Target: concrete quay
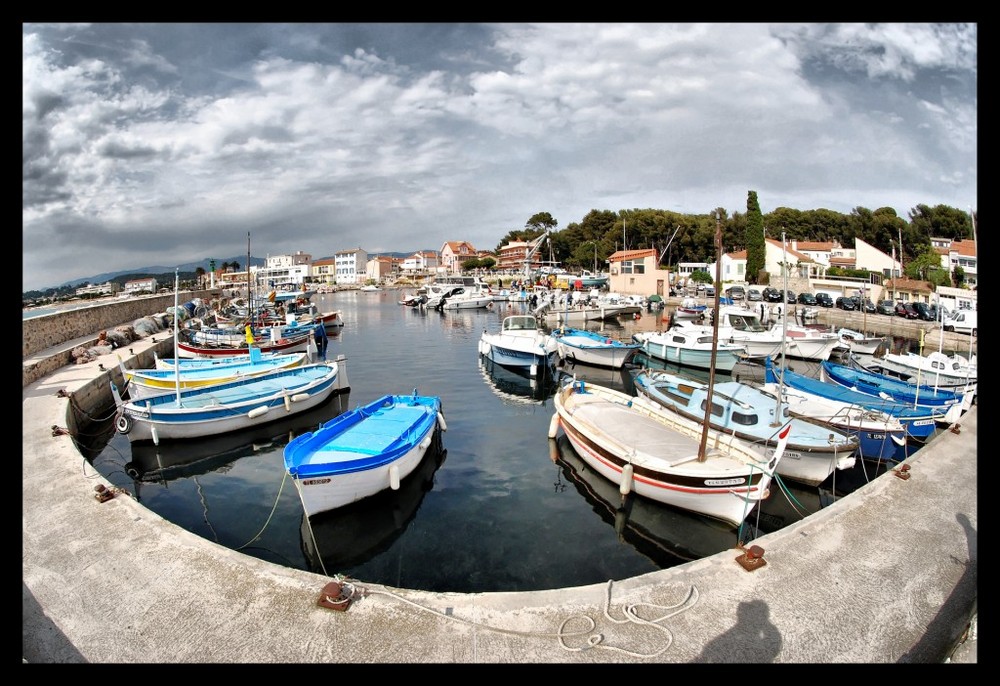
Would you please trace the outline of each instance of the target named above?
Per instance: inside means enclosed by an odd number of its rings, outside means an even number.
[[[74,410],[92,411],[118,367],[115,353],[87,363],[65,365],[23,387],[22,529],[23,663],[746,663],[976,663],[977,573],[977,406],[964,416],[957,432],[946,431],[908,460],[907,479],[892,471],[806,519],[752,542],[764,549],[764,565],[749,571],[736,561],[743,552],[736,549],[644,576],[579,587],[516,593],[454,594],[395,588],[344,578],[341,591],[352,594],[346,612],[320,605],[330,578],[265,562],[215,544],[160,518],[122,491],[102,503],[95,488],[112,486],[81,457],[71,432]],[[136,367],[171,339],[129,345]]]

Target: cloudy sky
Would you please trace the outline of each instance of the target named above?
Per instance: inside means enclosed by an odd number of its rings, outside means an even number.
[[[359,246],[370,253],[440,248],[446,240],[466,240],[489,250],[536,212],[549,212],[563,229],[591,211],[654,208],[702,215],[720,207],[745,214],[748,189],[757,191],[762,211],[893,207],[905,220],[917,204],[977,209],[977,28],[975,24],[214,24],[28,24],[23,26],[23,291],[106,272],[246,254],[248,231],[254,257],[305,251],[317,258]]]

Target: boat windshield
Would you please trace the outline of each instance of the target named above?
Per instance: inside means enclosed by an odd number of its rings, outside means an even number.
[[[734,330],[756,332],[761,332],[767,330],[756,316],[751,315],[731,314],[729,318],[729,324]]]

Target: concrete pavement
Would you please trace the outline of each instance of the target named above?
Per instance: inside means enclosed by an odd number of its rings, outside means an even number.
[[[977,406],[963,418],[958,433],[946,431],[908,461],[908,479],[891,472],[802,521],[753,542],[764,550],[764,565],[749,571],[736,562],[742,551],[734,550],[640,577],[580,587],[521,593],[453,594],[394,588],[344,578],[340,589],[353,597],[346,612],[321,605],[329,578],[259,560],[212,543],[163,520],[122,491],[101,503],[94,488],[111,486],[81,457],[67,428],[71,403],[85,409],[109,386],[105,371],[118,365],[114,354],[86,364],[64,366],[23,388],[22,530],[23,658],[26,663],[828,663],[908,663],[975,662],[977,583]],[[151,355],[152,342],[140,341],[131,346],[134,356]],[[972,637],[955,650],[963,635]]]

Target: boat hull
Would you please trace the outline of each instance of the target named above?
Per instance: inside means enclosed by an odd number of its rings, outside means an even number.
[[[696,459],[702,430],[699,424],[663,414],[647,401],[595,385],[576,382],[565,385],[555,396],[556,412],[548,435],[554,439],[559,426],[579,456],[604,478],[620,485],[623,494],[631,493],[723,521],[734,527],[742,523],[760,500],[764,499],[778,459],[766,460],[751,447],[738,439],[710,431],[705,460]]]
[[[402,481],[420,464],[432,442],[441,416],[441,402],[437,397],[414,396],[385,396],[363,407],[345,413],[327,422],[314,432],[299,436],[284,448],[285,468],[296,486],[306,517],[331,511],[388,489],[398,490]]]
[[[559,356],[564,362],[577,363],[616,369],[620,369],[641,346],[637,343],[626,343],[589,331],[569,328],[571,329],[558,329],[551,334],[556,343]]]
[[[115,427],[132,442],[151,441],[158,444],[162,440],[189,439],[243,430],[306,411],[324,402],[333,394],[348,389],[342,359],[337,362],[312,364],[273,372],[257,377],[179,392],[181,402],[178,407],[176,391],[119,404]]]
[[[773,424],[777,399],[752,386],[735,381],[716,384],[713,391],[711,428],[752,443],[767,458],[771,457],[778,444],[777,434],[787,423],[791,428],[785,451],[776,471],[781,476],[812,486],[820,485],[835,470],[853,467],[857,440],[845,433],[795,418],[789,419],[787,403],[782,403],[777,424]],[[704,408],[707,395],[707,385],[663,371],[643,371],[635,376],[634,383],[637,392],[663,407],[665,411],[676,412],[693,421],[704,421]]]
[[[698,341],[699,336],[689,332],[677,332],[669,330],[662,333],[636,334],[632,337],[641,343],[642,350],[650,357],[672,364],[702,369],[712,369],[713,353],[710,337],[708,343]],[[716,371],[731,373],[735,367],[745,356],[745,348],[741,346],[722,344],[716,348],[714,359]]]

